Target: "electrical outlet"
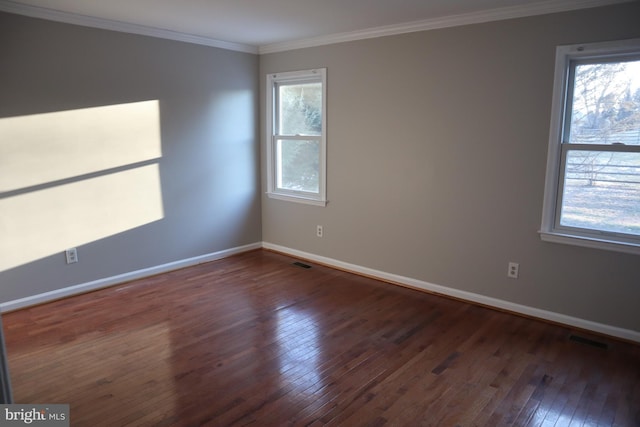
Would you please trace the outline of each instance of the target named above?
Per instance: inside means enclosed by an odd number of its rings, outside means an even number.
[[[323,237],[323,226],[321,225],[317,225],[316,233],[317,237]]]
[[[519,264],[515,262],[509,262],[508,267],[508,277],[511,278],[517,279],[519,275]]]
[[[78,262],[78,258],[77,249],[75,248],[70,248],[72,249],[68,249],[65,251],[66,259],[66,263],[69,264],[76,263]]]

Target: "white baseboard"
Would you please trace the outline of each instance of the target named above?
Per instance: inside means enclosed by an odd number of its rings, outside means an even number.
[[[640,332],[604,324],[536,308],[439,285],[415,279],[365,267],[266,242],[261,242],[228,249],[192,258],[186,259],[72,286],[11,301],[0,303],[0,314],[47,302],[120,284],[126,282],[174,270],[224,258],[237,254],[261,248],[275,251],[340,269],[382,280],[388,282],[447,296],[462,300],[545,320],[564,325],[640,343]]]
[[[216,252],[139,270],[67,287],[3,303],[0,303],[0,313],[3,313],[75,295],[92,291],[126,282],[167,272],[212,261],[224,258],[237,254],[261,248],[262,244],[259,242]]]
[[[405,286],[451,297],[458,299],[520,314],[530,317],[541,319],[568,326],[640,343],[640,332],[604,324],[532,307],[527,306],[478,294],[446,287],[407,277],[388,273],[381,271],[289,248],[263,241],[263,248],[286,254],[294,257],[301,258],[321,264],[362,275]]]

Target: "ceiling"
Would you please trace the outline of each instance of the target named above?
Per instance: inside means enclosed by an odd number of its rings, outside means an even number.
[[[397,33],[554,12],[618,3],[629,0],[179,0],[92,0],[0,0],[0,10],[78,24],[138,33],[151,33],[155,30],[157,36],[178,39],[183,36],[196,43],[216,45],[233,49],[259,53]]]

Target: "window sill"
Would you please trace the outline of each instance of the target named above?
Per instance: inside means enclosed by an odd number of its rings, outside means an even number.
[[[326,200],[322,200],[304,197],[302,196],[298,196],[269,192],[266,193],[269,198],[297,203],[305,204],[324,207],[326,206],[327,202]]]
[[[554,232],[539,231],[540,236],[542,241],[565,244],[584,247],[600,249],[626,253],[640,255],[640,245],[631,243],[602,239],[565,234]]]

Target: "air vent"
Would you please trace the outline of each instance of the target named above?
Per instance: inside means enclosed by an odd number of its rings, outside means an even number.
[[[577,335],[573,335],[573,334],[569,336],[569,340],[583,344],[589,345],[595,347],[604,349],[608,349],[608,345],[606,343],[594,340],[584,337]]]
[[[306,269],[310,269],[312,267],[309,265],[305,264],[301,262],[294,262],[292,265]]]

